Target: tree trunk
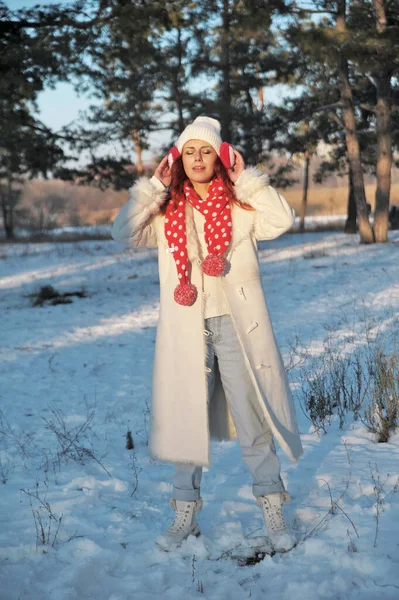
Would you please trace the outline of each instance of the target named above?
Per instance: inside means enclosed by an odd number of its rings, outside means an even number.
[[[230,52],[229,48],[230,40],[230,25],[229,0],[223,0],[222,21],[221,48],[221,64],[222,70],[221,93],[221,108],[220,112],[221,126],[221,130],[222,140],[230,142],[231,140],[231,107],[230,62]]]
[[[141,176],[144,172],[144,169],[142,159],[142,149],[140,141],[139,133],[136,129],[133,133],[133,138],[137,159],[136,164],[137,174]]]
[[[264,110],[264,91],[263,87],[260,87],[258,90],[258,98],[260,103],[259,110],[262,111]]]
[[[255,131],[253,127],[251,134],[251,144],[247,145],[246,158],[249,164],[261,164],[262,158],[262,142],[259,130]],[[252,124],[256,122],[256,117],[255,113],[256,107],[253,100],[250,89],[246,87],[245,91],[246,101],[248,109]]]
[[[351,99],[348,104],[348,97],[344,88],[349,88],[349,83],[342,82],[341,93],[341,98],[345,103],[343,111],[343,116],[345,127],[345,133],[348,156],[353,179],[353,191],[357,214],[357,219],[361,243],[374,243],[374,234],[368,218],[368,212],[365,194],[363,173],[361,164],[359,143],[356,130],[355,116]]]
[[[357,218],[356,205],[354,195],[354,190],[352,172],[349,166],[349,183],[348,194],[347,217],[346,222],[344,228],[344,233],[351,234],[357,234],[357,227],[356,216]]]
[[[4,188],[3,188],[0,183],[0,202],[2,211],[3,221],[3,225],[5,233],[6,233],[6,237],[8,237],[7,232],[7,222],[8,218],[6,200],[6,196]]]
[[[1,185],[0,194],[1,202],[3,218],[3,224],[6,237],[8,240],[14,239],[14,200],[12,186],[12,181],[10,176],[7,181],[7,187]]]
[[[381,81],[382,77],[378,83],[377,92],[376,122],[377,136],[377,162],[376,167],[377,183],[375,207],[374,226],[375,237],[377,242],[386,242],[387,240],[391,179],[392,157],[391,122],[391,105],[389,96],[390,78],[384,78],[384,82]]]
[[[376,15],[376,27],[378,33],[383,33],[387,26],[387,20],[385,6],[385,0],[373,0],[373,3]]]
[[[300,225],[299,229],[301,233],[305,231],[305,219],[307,203],[308,195],[309,179],[310,157],[310,152],[308,148],[305,151],[305,162],[304,175],[303,190],[302,201],[300,209]]]
[[[364,181],[360,155],[360,148],[357,134],[352,92],[349,81],[348,63],[346,58],[341,51],[338,62],[338,70],[341,101],[343,105],[343,118],[348,158],[353,178],[354,196],[357,212],[359,233],[361,243],[371,243],[375,242],[373,230],[369,222],[367,206],[364,187]],[[337,15],[336,28],[339,33],[345,33],[345,28],[346,0],[338,0],[337,5],[338,10]]]
[[[15,236],[14,235],[14,231],[12,225],[13,224],[7,223],[5,226],[6,239],[11,240],[13,240]]]
[[[182,63],[183,51],[181,34],[182,32],[180,27],[178,24],[177,29],[178,33],[177,40],[177,51],[178,67],[173,72],[174,81],[173,82],[172,87],[176,104],[178,116],[178,129],[180,133],[184,130],[185,126],[183,111],[183,101],[180,84],[182,79]]]
[[[377,242],[386,242],[388,238],[388,221],[391,180],[392,158],[391,112],[391,74],[386,71],[380,75],[375,73],[376,89],[377,93],[376,116],[377,146],[377,159],[376,170],[377,182],[375,206],[374,221],[374,227],[375,237]],[[376,28],[378,34],[384,34],[387,27],[387,20],[384,0],[373,0],[376,17]]]

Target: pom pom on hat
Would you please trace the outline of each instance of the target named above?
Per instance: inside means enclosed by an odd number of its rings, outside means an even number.
[[[189,306],[193,304],[197,298],[197,288],[193,284],[187,283],[189,284],[180,284],[175,288],[174,293],[174,298],[177,303],[184,306]]]
[[[199,116],[189,125],[185,129],[181,134],[176,142],[176,146],[181,154],[181,152],[183,147],[186,142],[192,139],[202,140],[209,143],[214,148],[218,155],[220,154],[220,148],[222,141],[220,133],[221,131],[221,126],[219,121],[213,118],[205,116]]]
[[[205,126],[214,128],[218,133],[220,136],[221,130],[221,125],[219,121],[217,119],[210,117],[202,115],[203,116],[199,116],[193,121],[192,125],[203,125]]]

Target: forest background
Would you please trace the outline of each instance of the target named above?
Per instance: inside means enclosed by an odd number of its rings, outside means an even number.
[[[0,207],[4,237],[9,240],[23,229],[39,237],[57,226],[110,223],[127,197],[127,190],[140,174],[149,174],[185,126],[201,113],[220,119],[223,139],[232,142],[244,155],[247,164],[257,165],[270,175],[271,183],[281,190],[299,214],[301,229],[305,227],[305,214],[346,215],[345,232],[358,233],[362,243],[386,242],[392,205],[399,204],[398,146],[399,142],[399,0],[324,0],[315,2],[280,0],[178,0],[174,1],[80,0],[20,7],[20,3],[0,1]],[[77,93],[88,99],[86,110],[74,122],[57,129],[43,122],[38,102],[44,92],[63,82],[73,85]]]

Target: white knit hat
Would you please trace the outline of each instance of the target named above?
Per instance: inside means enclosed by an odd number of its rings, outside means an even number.
[[[220,134],[221,128],[220,122],[213,118],[205,116],[198,116],[191,124],[186,127],[177,140],[176,146],[181,154],[181,152],[183,147],[186,142],[192,139],[196,139],[206,141],[214,148],[218,155],[219,155],[220,148],[222,141]]]

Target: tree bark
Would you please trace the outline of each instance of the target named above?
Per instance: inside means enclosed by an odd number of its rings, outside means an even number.
[[[258,90],[258,98],[260,103],[259,110],[262,111],[264,110],[264,91],[263,87],[260,87]]]
[[[354,195],[353,179],[350,167],[349,168],[349,181],[348,194],[347,217],[346,222],[344,228],[344,233],[351,234],[357,234],[357,227],[356,216],[357,218],[356,205]]]
[[[174,80],[172,85],[177,108],[178,120],[178,127],[180,133],[184,130],[185,126],[183,111],[183,99],[180,86],[182,71],[182,63],[183,51],[181,34],[182,32],[179,24],[177,27],[177,53],[178,65],[177,69],[173,71]]]
[[[0,188],[0,200],[2,211],[3,220],[3,224],[4,230],[6,234],[6,237],[8,237],[7,232],[7,222],[8,216],[7,212],[6,199],[5,193],[2,188],[1,190]]]
[[[363,173],[360,156],[360,148],[357,133],[355,116],[352,93],[349,81],[348,62],[344,55],[341,51],[338,61],[338,70],[341,101],[343,106],[343,118],[348,158],[353,179],[354,196],[357,212],[359,233],[361,243],[371,243],[375,242],[374,233],[369,221],[365,194]],[[337,5],[338,10],[337,15],[336,28],[339,33],[344,33],[346,28],[345,22],[346,12],[346,0],[338,0]]]
[[[377,242],[386,242],[388,238],[388,222],[390,195],[392,160],[391,107],[391,73],[386,71],[382,74],[377,73],[374,77],[376,84],[377,97],[376,112],[377,147],[377,159],[376,170],[377,182],[374,219],[374,227],[375,237]],[[387,26],[387,20],[384,0],[373,0],[376,17],[376,29],[378,34],[384,34]]]
[[[136,162],[137,174],[141,176],[144,172],[144,169],[142,159],[142,148],[141,146],[139,133],[136,129],[133,133],[133,138],[135,150],[137,158]]]
[[[0,197],[3,219],[3,225],[6,236],[6,239],[14,239],[14,202],[12,186],[12,181],[10,176],[7,181],[7,186],[1,186],[0,193]]]
[[[305,231],[305,219],[307,203],[308,196],[309,180],[310,156],[310,152],[308,148],[305,151],[305,162],[304,177],[303,190],[302,201],[300,209],[300,225],[299,229],[301,233]]]
[[[385,6],[385,0],[373,0],[373,3],[376,15],[376,27],[378,33],[383,33],[387,26],[387,20]]]
[[[260,165],[262,162],[262,140],[259,129],[255,130],[253,126],[251,134],[252,142],[247,148],[246,154],[246,158],[249,164],[256,164]],[[252,97],[250,89],[247,87],[245,90],[246,102],[248,107],[248,111],[250,115],[252,123],[255,123],[256,117],[255,110],[257,110],[256,106]]]
[[[374,227],[375,237],[377,242],[386,242],[387,240],[391,179],[392,157],[391,120],[390,81],[390,77],[386,78],[379,78],[377,87],[376,125],[377,133],[377,159],[376,170],[377,182],[375,206],[374,221]]]
[[[231,70],[230,61],[230,52],[229,48],[230,40],[230,25],[229,0],[223,0],[222,19],[221,50],[222,82],[221,80],[221,109],[220,113],[221,121],[221,130],[222,140],[230,142],[231,140],[231,128],[230,124],[231,118],[231,91],[230,74]]]

